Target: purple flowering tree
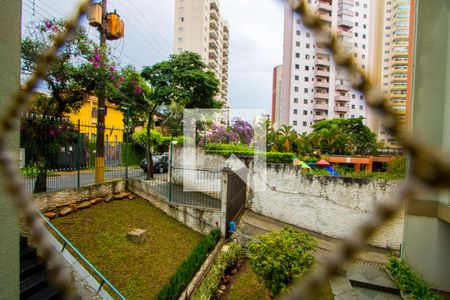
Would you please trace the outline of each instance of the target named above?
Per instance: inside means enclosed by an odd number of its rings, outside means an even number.
[[[206,138],[207,138],[207,143],[236,144],[242,144],[249,145],[253,141],[253,137],[254,133],[252,126],[247,122],[239,118],[234,118],[230,127],[226,127],[214,124],[209,128],[209,133]],[[204,145],[204,139],[203,137],[198,145]]]

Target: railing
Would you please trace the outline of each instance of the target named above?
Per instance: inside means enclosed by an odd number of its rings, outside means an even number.
[[[45,221],[46,225],[48,225],[64,243],[61,250],[61,254],[65,249],[68,245],[72,250],[89,268],[91,270],[102,280],[96,292],[99,293],[105,283],[120,299],[127,300],[117,289],[100,271],[96,269],[94,265],[86,258],[83,255],[64,235],[50,222],[47,219],[40,211],[36,209],[36,213],[41,217],[41,219]]]

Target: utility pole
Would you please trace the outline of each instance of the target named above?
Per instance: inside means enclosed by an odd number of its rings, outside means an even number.
[[[105,161],[104,160],[104,143],[105,121],[105,114],[106,110],[105,105],[105,82],[106,78],[102,78],[101,86],[97,96],[98,96],[98,107],[97,124],[96,147],[96,158],[95,179],[96,183],[100,183],[104,182]],[[100,49],[106,49],[106,44],[107,26],[108,22],[107,17],[107,0],[102,0],[102,23],[99,28],[100,34]]]

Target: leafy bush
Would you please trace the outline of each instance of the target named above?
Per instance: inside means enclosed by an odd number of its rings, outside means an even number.
[[[406,157],[404,156],[400,156],[395,158],[394,158],[389,165],[386,173],[390,174],[393,178],[398,179],[405,178],[406,174]]]
[[[208,151],[209,150],[241,150],[239,151],[253,150],[246,145],[242,144],[225,144],[213,143],[209,143],[205,145],[205,149]]]
[[[443,300],[440,296],[430,290],[426,282],[414,271],[407,266],[406,263],[392,256],[388,261],[386,265],[387,270],[391,273],[394,279],[395,283],[400,289],[404,293],[410,296],[414,299],[431,300]]]
[[[182,263],[170,280],[169,283],[164,286],[159,293],[156,298],[160,300],[177,299],[190,282],[197,272],[207,257],[210,251],[214,249],[221,236],[221,233],[219,229],[214,229],[209,235],[204,238],[190,254],[188,258]]]
[[[274,297],[283,292],[293,283],[298,280],[310,270],[314,263],[313,249],[318,245],[315,240],[309,235],[305,233],[301,233],[291,228],[285,228],[280,231],[266,234],[259,237],[260,243],[252,241],[249,245],[248,254],[250,261],[250,265],[258,277],[271,292]]]
[[[193,297],[194,300],[206,300],[213,299],[219,285],[225,274],[226,270],[236,265],[240,257],[242,252],[242,248],[240,244],[233,242],[229,246],[228,250],[224,252],[221,252],[208,273],[198,289],[194,294]]]

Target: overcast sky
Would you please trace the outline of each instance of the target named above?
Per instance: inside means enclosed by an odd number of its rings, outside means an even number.
[[[277,65],[282,63],[283,27],[283,8],[282,1],[276,0],[219,0],[223,18],[230,23],[229,95],[232,108],[261,108],[271,110],[272,69]],[[109,11],[115,9],[124,18],[126,31],[124,39],[110,43],[123,64],[131,63],[139,68],[156,63],[167,58],[173,50],[173,34],[174,0],[108,0]],[[34,0],[35,15],[34,19],[46,17],[60,17],[69,15],[78,1],[74,0]],[[33,0],[23,0],[23,25],[29,24],[33,19]],[[99,36],[92,27],[89,32],[93,38]]]

